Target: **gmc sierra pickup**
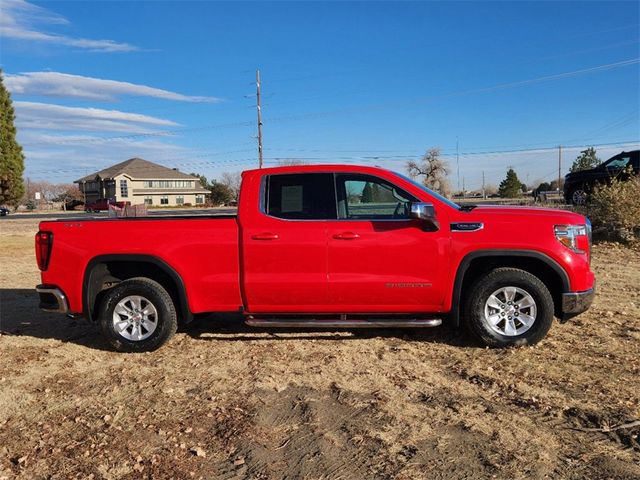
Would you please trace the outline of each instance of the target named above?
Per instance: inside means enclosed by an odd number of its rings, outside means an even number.
[[[97,323],[114,348],[121,351],[155,350],[175,333],[178,321],[189,322],[194,316],[211,312],[242,312],[248,325],[264,327],[433,327],[445,322],[457,327],[465,324],[485,345],[500,347],[534,344],[546,335],[555,316],[563,321],[586,310],[593,300],[595,280],[590,268],[590,221],[581,215],[556,209],[458,205],[402,175],[379,168],[334,165],[269,168],[244,172],[237,215],[62,220],[41,222],[35,245],[42,281],[38,288],[41,309],[83,316]]]

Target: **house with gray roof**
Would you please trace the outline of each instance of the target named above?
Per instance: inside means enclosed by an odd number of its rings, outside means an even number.
[[[102,198],[106,198],[116,201],[129,201],[132,205],[141,204],[164,206],[177,206],[186,204],[197,205],[204,204],[209,191],[201,186],[198,178],[164,166],[139,158],[133,158],[81,178],[75,181],[86,197],[86,202],[90,203]]]

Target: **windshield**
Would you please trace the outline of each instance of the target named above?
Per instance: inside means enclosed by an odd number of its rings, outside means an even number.
[[[397,172],[393,172],[397,175],[430,195],[435,197],[439,200],[451,207],[459,211],[461,207],[459,205],[440,194],[430,189],[413,179],[407,176]]]

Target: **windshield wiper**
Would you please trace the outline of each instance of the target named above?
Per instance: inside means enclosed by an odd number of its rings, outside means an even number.
[[[471,211],[477,207],[479,205],[472,204],[468,204],[466,205],[461,205],[460,207],[460,211],[468,212]]]

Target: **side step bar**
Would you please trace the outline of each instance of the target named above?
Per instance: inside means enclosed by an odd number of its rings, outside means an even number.
[[[256,318],[252,316],[248,316],[245,320],[245,324],[256,327],[313,328],[419,328],[436,327],[442,325],[442,320],[438,318],[426,319],[377,319],[373,320],[361,319],[347,319],[343,316],[339,319],[294,318],[290,319],[262,318]]]

